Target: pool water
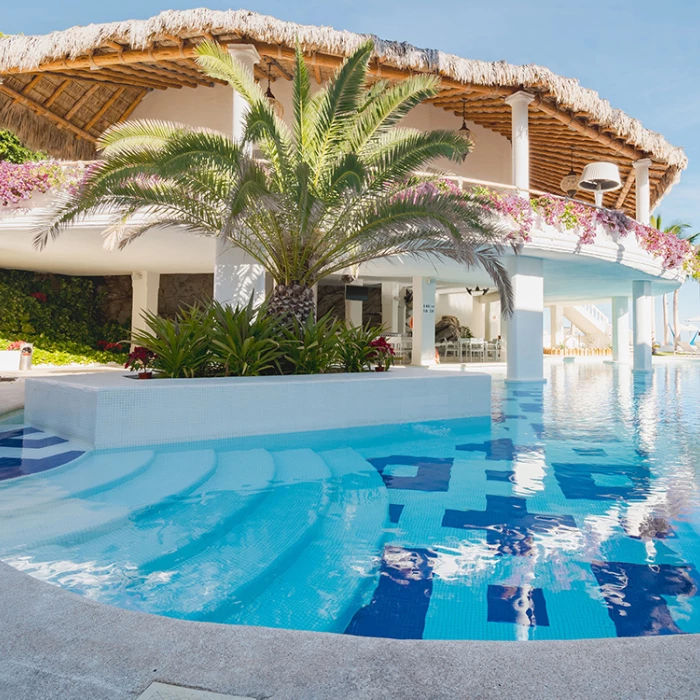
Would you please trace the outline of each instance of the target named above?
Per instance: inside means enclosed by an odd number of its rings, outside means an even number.
[[[104,603],[178,618],[394,638],[515,640],[658,635],[700,632],[700,480],[700,362],[680,361],[658,365],[652,375],[632,375],[628,369],[601,364],[549,364],[546,385],[508,385],[495,378],[492,419],[424,423],[96,453],[10,421],[0,427],[0,558],[34,576]]]

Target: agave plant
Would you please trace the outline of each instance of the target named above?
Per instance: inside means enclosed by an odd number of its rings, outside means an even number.
[[[461,163],[473,144],[459,132],[446,130],[423,132],[400,126],[400,122],[415,106],[437,94],[440,82],[436,76],[417,75],[393,84],[380,80],[370,84],[368,68],[374,44],[365,42],[340,66],[333,78],[314,94],[301,49],[296,52],[293,82],[293,115],[290,126],[281,120],[248,70],[217,44],[205,41],[198,49],[198,64],[207,75],[225,81],[245,98],[249,105],[241,144],[220,133],[159,121],[124,122],[109,129],[97,143],[105,158],[61,207],[35,239],[39,248],[77,219],[93,213],[111,212],[115,217],[105,233],[109,245],[123,247],[152,228],[177,226],[204,235],[225,237],[265,268],[276,282],[267,309],[281,318],[292,317],[303,323],[314,310],[313,285],[326,276],[342,272],[375,258],[400,255],[441,256],[458,260],[466,266],[482,265],[499,289],[505,314],[511,311],[512,293],[508,275],[501,261],[503,234],[478,195],[429,186],[412,176],[438,158]],[[252,158],[252,147],[263,157]]]

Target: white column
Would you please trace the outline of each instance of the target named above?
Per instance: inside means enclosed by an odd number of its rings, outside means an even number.
[[[359,300],[351,300],[345,299],[345,319],[347,328],[360,327],[363,325],[363,301]],[[361,286],[359,281],[355,281],[354,285]]]
[[[529,137],[528,106],[534,99],[534,95],[520,90],[504,100],[512,108],[512,176],[513,184],[521,191],[527,192],[530,186],[529,177]]]
[[[436,280],[432,278],[420,277],[413,277],[413,325],[412,348],[412,365],[430,365],[435,363],[435,310]]]
[[[649,167],[652,162],[650,159],[642,159],[633,163],[635,170],[636,213],[636,218],[640,223],[649,224],[650,220],[650,192]]]
[[[472,299],[472,313],[469,326],[474,338],[486,338],[486,323],[485,306],[477,297]]]
[[[514,294],[514,310],[508,324],[507,379],[513,381],[542,381],[544,377],[543,366],[543,323],[544,299],[543,259],[519,256],[511,256],[506,259]]]
[[[214,299],[222,304],[234,306],[246,305],[253,295],[255,306],[259,305],[265,299],[265,272],[263,267],[225,239],[217,238],[214,272]],[[243,137],[245,118],[249,108],[247,102],[238,92],[234,90],[232,104],[232,126],[231,133],[233,140],[239,143]],[[254,46],[250,45],[229,46],[229,53],[252,73],[254,65],[260,61],[260,57]]]
[[[563,329],[563,317],[562,308],[555,304],[550,306],[550,347],[555,348],[562,342],[563,338],[562,327]]]
[[[629,298],[625,296],[612,298],[612,329],[613,361],[622,364],[629,364],[630,358],[630,329]]]
[[[382,323],[386,332],[396,333],[399,329],[399,282],[382,282],[381,287],[381,297]]]
[[[148,312],[154,314],[158,314],[158,298],[160,277],[159,273],[146,271],[132,272],[132,306],[131,329],[132,334],[139,331],[147,330],[148,327],[143,317],[144,312]]]
[[[490,341],[494,339],[495,335],[493,332],[491,320],[491,301],[484,301],[482,305],[484,309],[484,337],[486,341]]]
[[[633,281],[633,370],[638,371],[651,371],[652,367],[651,317],[651,281]]]

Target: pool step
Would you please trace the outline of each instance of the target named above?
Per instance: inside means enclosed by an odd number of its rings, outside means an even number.
[[[91,538],[101,535],[139,513],[164,507],[174,499],[189,494],[211,476],[216,465],[214,450],[199,450],[182,452],[160,453],[138,478],[130,479],[113,488],[98,491],[84,498],[70,498],[50,504],[47,508],[20,514],[6,520],[0,534],[0,552],[7,553],[19,548],[26,549],[52,544],[67,546],[84,542]]]
[[[0,517],[12,516],[70,498],[85,498],[104,489],[113,488],[139,475],[147,468],[154,456],[153,451],[145,451],[110,453],[95,453],[57,469],[27,476],[16,482],[9,480],[0,483]],[[82,465],[80,469],[74,469],[78,465]]]
[[[72,547],[50,545],[34,550],[34,562],[63,561],[61,574],[70,589],[89,593],[96,600],[117,604],[123,588],[145,578],[153,571],[176,566],[219,538],[228,530],[250,514],[265,498],[274,475],[274,463],[271,455],[263,449],[222,453],[218,454],[216,469],[210,478],[189,494],[152,513],[147,513],[135,521],[131,520],[99,537]],[[111,566],[110,580],[95,581],[75,575],[71,581],[67,574],[81,570],[89,561]]]
[[[322,459],[310,449],[273,453],[276,473],[272,491],[249,517],[233,528],[209,547],[173,569],[153,573],[146,587],[139,585],[132,592],[132,601],[123,600],[120,604],[154,613],[199,620],[223,621],[232,615],[248,588],[261,585],[277,572],[284,570],[315,535],[321,516],[328,506],[330,470]]]
[[[347,448],[318,453],[330,469],[334,486],[329,507],[323,516],[317,535],[283,573],[278,576],[258,595],[251,590],[249,601],[243,601],[243,608],[226,621],[230,623],[332,632],[343,632],[361,601],[362,594],[373,589],[376,582],[376,572],[384,541],[388,515],[388,498],[386,489],[378,471],[353,449]]]

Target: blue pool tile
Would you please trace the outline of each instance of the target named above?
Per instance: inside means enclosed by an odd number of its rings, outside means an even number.
[[[545,597],[542,589],[537,588],[495,585],[488,585],[487,595],[488,607],[488,621],[516,624],[529,627],[544,626],[549,626]]]
[[[462,511],[449,509],[445,510],[441,526],[451,528],[485,530],[487,544],[496,546],[499,554],[509,554],[517,556],[529,556],[535,551],[534,534],[545,534],[558,529],[576,529],[576,523],[571,515],[556,515],[528,513],[526,498],[486,495],[487,506],[485,511],[468,510]]]
[[[650,489],[651,475],[647,466],[636,464],[611,465],[601,464],[575,463],[552,463],[554,473],[561,489],[567,499],[612,500],[627,500],[634,501],[643,500],[648,494]]]
[[[370,603],[356,612],[345,631],[349,635],[403,639],[422,639],[433,584],[433,570],[436,560],[436,553],[431,550],[393,546],[388,546],[384,548],[379,581]]]
[[[0,448],[10,448],[37,449],[62,444],[68,441],[64,439],[56,436],[47,436],[47,437],[36,439],[26,439],[23,437],[15,437],[0,439]]]
[[[394,455],[387,457],[367,459],[378,471],[388,489],[400,489],[433,492],[448,491],[451,473],[453,458],[420,457],[403,455]],[[399,466],[415,468],[411,475],[404,474],[399,470],[397,474],[392,473],[392,468]]]
[[[543,405],[538,403],[520,403],[520,408],[527,413],[543,413]]]
[[[468,443],[457,445],[455,449],[459,451],[474,452],[483,452],[487,460],[506,461],[513,461],[520,454],[536,452],[540,452],[541,448],[534,446],[529,446],[515,445],[511,438],[500,438],[486,441],[482,443]]]
[[[389,504],[389,519],[391,523],[398,523],[403,510],[405,506],[404,504]]]
[[[595,456],[606,457],[607,453],[604,449],[600,448],[590,448],[574,447],[573,450],[575,453],[581,456]]]
[[[69,451],[64,453],[48,456],[43,458],[31,459],[8,457],[0,458],[0,481],[49,470],[63,465],[78,458],[85,453],[81,451]]]
[[[0,432],[0,440],[26,435],[36,434],[42,432],[36,428],[30,427],[21,428],[15,429],[8,431]]]
[[[695,566],[687,564],[679,566],[663,564],[650,565],[616,562],[592,561],[591,567],[607,605],[609,615],[615,626],[618,637],[657,636],[683,633],[672,618],[664,596],[695,596],[700,582]]]
[[[487,481],[493,481],[510,482],[513,480],[515,473],[513,470],[497,470],[485,469]]]

